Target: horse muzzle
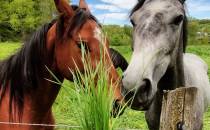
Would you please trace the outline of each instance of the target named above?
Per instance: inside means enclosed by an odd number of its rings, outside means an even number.
[[[112,111],[111,113],[112,117],[116,118],[117,117],[121,116],[123,114],[126,107],[123,102],[122,104],[122,101],[116,100],[115,100],[114,99]]]
[[[124,97],[127,105],[133,109],[136,110],[141,110],[143,111],[148,110],[151,103],[152,102],[151,95],[152,88],[151,83],[149,79],[144,79],[142,83],[139,87],[135,89],[130,91],[128,90],[124,87],[122,87],[122,94]]]

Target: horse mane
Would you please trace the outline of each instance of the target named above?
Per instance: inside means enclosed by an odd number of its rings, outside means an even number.
[[[127,61],[119,52],[112,48],[109,48],[109,52],[112,60],[113,62],[114,67],[117,68],[119,67],[123,72],[127,69],[128,65],[128,62]]]
[[[131,11],[129,16],[133,16],[131,15],[138,10],[138,9],[142,7],[145,1],[146,0],[138,0],[138,2],[133,8]]]
[[[12,101],[16,102],[18,106],[17,106],[21,111],[23,108],[24,100],[24,96],[23,91],[30,88],[36,88],[38,84],[38,82],[40,78],[40,72],[45,62],[46,52],[46,41],[47,33],[49,29],[53,24],[53,22],[51,23],[46,24],[33,34],[30,40],[26,42],[25,43],[21,49],[15,54],[0,63],[0,88],[1,92],[0,97],[0,104],[6,90],[7,85],[9,88],[9,93],[10,97],[9,101],[10,115],[12,111]]]
[[[184,13],[183,28],[183,51],[185,54],[188,40],[188,29],[187,31],[188,20],[186,14],[187,13]],[[131,17],[135,11],[136,12],[139,8],[141,8],[146,0],[138,0],[138,2],[133,8],[131,11],[129,16]],[[180,3],[180,0],[179,1]]]

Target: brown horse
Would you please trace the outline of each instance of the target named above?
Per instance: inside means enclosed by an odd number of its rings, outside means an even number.
[[[52,113],[52,106],[57,96],[60,89],[60,86],[47,81],[46,79],[50,79],[53,80],[53,78],[46,69],[46,65],[62,82],[65,79],[72,80],[72,75],[69,70],[75,71],[77,66],[82,72],[83,66],[81,50],[81,45],[85,46],[86,50],[90,56],[90,62],[93,68],[96,66],[100,59],[100,53],[104,54],[102,58],[106,61],[107,70],[109,74],[109,83],[114,84],[112,89],[114,90],[115,98],[116,101],[122,101],[122,97],[120,93],[120,88],[118,83],[119,77],[114,67],[109,54],[105,51],[109,48],[108,40],[101,41],[103,40],[102,33],[100,25],[95,18],[90,12],[87,5],[84,0],[80,0],[79,6],[70,6],[66,0],[54,0],[56,7],[60,14],[60,17],[48,24],[46,24],[31,37],[30,41],[24,44],[20,51],[5,60],[0,62],[0,122],[20,122],[25,123],[48,124],[54,124],[54,119]],[[50,130],[55,129],[52,127],[14,125],[4,124],[0,124],[0,130]],[[99,49],[102,43],[104,49]]]

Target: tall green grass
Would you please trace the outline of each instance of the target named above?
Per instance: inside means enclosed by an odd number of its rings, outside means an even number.
[[[78,91],[77,92],[77,96],[78,100],[77,100],[76,104],[78,107],[78,111],[80,119],[80,123],[82,127],[83,130],[112,130],[113,128],[113,124],[110,113],[112,108],[113,95],[111,89],[108,89],[108,85],[107,80],[108,82],[107,72],[103,66],[101,62],[97,65],[97,69],[93,70],[89,65],[90,64],[85,64],[85,71],[83,75],[80,71],[79,72],[78,70],[74,77],[74,86],[77,88],[74,90],[80,90]]]
[[[113,90],[108,88],[112,88],[112,84],[108,83],[109,79],[108,74],[108,70],[107,66],[104,65],[105,61],[103,61],[103,54],[101,54],[100,59],[96,67],[97,68],[93,68],[90,62],[91,61],[89,55],[88,57],[85,51],[84,52],[84,47],[82,47],[82,59],[84,67],[84,69],[82,73],[78,68],[76,72],[72,72],[73,74],[74,80],[74,84],[77,95],[77,99],[76,105],[78,106],[79,124],[81,124],[83,130],[113,130],[114,128],[114,121],[111,115],[113,99]]]

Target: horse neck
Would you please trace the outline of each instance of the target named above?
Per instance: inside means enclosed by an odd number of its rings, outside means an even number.
[[[40,82],[36,90],[35,91],[36,93],[35,100],[40,101],[42,101],[43,108],[45,105],[45,108],[50,108],[55,100],[57,96],[60,89],[60,85],[53,83],[47,80],[55,81],[55,80],[52,75],[48,73],[49,74],[45,74],[44,77],[48,77],[46,78],[41,77]],[[64,80],[62,76],[61,76],[55,71],[51,68],[49,68],[52,72],[56,78],[58,78],[60,82],[64,82],[62,81]],[[33,89],[32,91],[34,91]],[[35,102],[36,104],[36,101]],[[38,106],[39,108],[39,105]]]

